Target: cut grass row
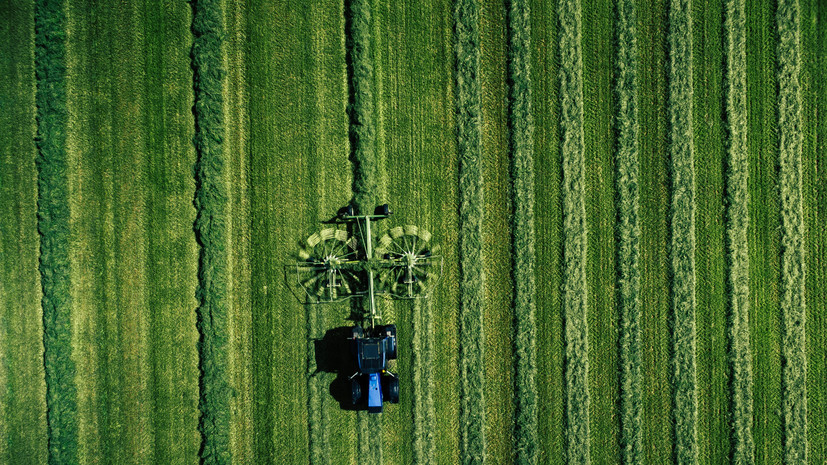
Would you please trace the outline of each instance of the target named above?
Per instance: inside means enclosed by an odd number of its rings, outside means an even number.
[[[192,53],[195,87],[195,119],[196,129],[194,143],[198,157],[195,170],[196,184],[195,204],[197,212],[195,227],[196,238],[201,246],[199,264],[199,283],[196,293],[199,302],[197,326],[200,332],[199,349],[201,374],[199,407],[201,414],[199,425],[203,440],[201,451],[202,461],[206,463],[231,463],[230,436],[230,397],[228,340],[229,318],[227,297],[229,277],[228,273],[227,228],[228,222],[227,213],[228,195],[225,177],[225,157],[222,143],[225,134],[223,88],[225,78],[223,8],[219,0],[199,0],[193,4],[193,28],[194,40]]]
[[[784,462],[788,464],[807,463],[807,399],[806,316],[805,282],[806,278],[805,230],[803,208],[802,161],[802,110],[800,77],[801,65],[800,34],[800,8],[798,0],[780,0],[778,4],[778,80],[779,174],[782,235],[781,244],[783,335],[782,350],[784,449]]]
[[[637,64],[638,59],[637,38],[638,30],[635,1],[621,0],[617,6],[617,76],[615,85],[618,102],[616,165],[616,176],[618,199],[618,271],[620,299],[620,354],[621,378],[620,433],[622,464],[641,464],[644,460],[641,417],[643,405],[642,401],[641,342],[640,261],[639,193],[640,175],[638,138],[639,134]]]
[[[40,0],[35,3],[35,69],[37,81],[36,99],[38,130],[37,144],[39,151],[36,159],[38,172],[38,230],[41,236],[40,257],[44,335],[44,360],[46,383],[46,399],[49,436],[48,446],[50,463],[78,463],[77,388],[74,381],[75,365],[72,355],[72,345],[69,246],[69,224],[66,128],[68,121],[66,79],[66,12],[62,2],[54,0]]]
[[[537,463],[538,433],[537,429],[536,330],[535,316],[536,312],[534,198],[534,123],[532,107],[531,78],[531,46],[530,5],[528,0],[513,0],[509,3],[508,18],[509,43],[508,70],[510,85],[509,127],[510,135],[512,199],[512,263],[514,287],[514,319],[515,397],[514,441],[513,446],[516,463],[527,464]]]
[[[364,214],[371,213],[377,203],[379,170],[377,159],[376,129],[377,117],[374,98],[375,78],[375,65],[373,53],[373,24],[371,0],[349,0],[346,4],[348,62],[349,68],[350,104],[350,136],[354,176],[353,180],[354,204],[358,213]]]
[[[749,211],[749,167],[747,137],[747,98],[746,31],[745,0],[727,0],[725,13],[726,49],[726,113],[729,124],[727,191],[729,202],[727,215],[728,223],[727,240],[729,263],[728,278],[730,315],[729,320],[729,330],[731,369],[731,425],[732,462],[739,465],[754,463],[753,420],[753,395],[752,354],[750,348],[749,303],[749,250],[748,245]]]
[[[693,98],[692,37],[692,21],[691,4],[689,0],[672,0],[670,4],[669,23],[670,30],[669,37],[671,63],[670,70],[671,170],[672,176],[672,224],[671,229],[673,356],[673,420],[675,424],[674,460],[679,464],[698,463],[697,428],[698,406],[696,378],[695,277],[695,203],[694,148],[692,125]]]
[[[456,70],[457,147],[459,162],[459,184],[458,189],[460,197],[459,218],[460,306],[460,355],[461,397],[460,426],[461,445],[460,456],[462,463],[481,463],[485,461],[486,446],[484,389],[485,385],[483,366],[485,341],[483,323],[485,286],[483,273],[482,228],[484,219],[481,134],[480,57],[479,8],[476,0],[457,0],[454,6]]]
[[[563,284],[566,352],[566,456],[569,463],[589,463],[590,457],[588,366],[588,339],[586,266],[587,254],[585,190],[586,185],[583,122],[583,90],[581,40],[581,2],[577,0],[564,0],[558,10],[560,26],[559,47],[561,57],[560,78],[563,185],[564,280]]]

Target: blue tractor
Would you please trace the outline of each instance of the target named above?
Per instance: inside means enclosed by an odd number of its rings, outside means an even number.
[[[356,360],[358,369],[350,378],[351,382],[352,402],[354,406],[366,406],[368,413],[381,413],[383,408],[383,402],[399,403],[399,379],[395,374],[387,370],[389,361],[397,358],[397,348],[396,329],[395,325],[377,326],[368,330],[367,335],[361,326],[354,326],[351,331],[351,349]]]
[[[340,209],[336,218],[327,222],[337,225],[322,230],[310,236],[301,246],[295,266],[296,282],[305,295],[304,304],[341,302],[353,298],[366,299],[366,312],[361,316],[365,326],[353,326],[351,334],[351,348],[359,370],[350,377],[353,403],[358,409],[366,406],[368,411],[377,413],[382,411],[383,402],[399,403],[399,378],[388,370],[387,361],[397,359],[396,327],[392,325],[376,325],[377,320],[381,320],[375,300],[379,297],[404,300],[427,298],[438,281],[442,271],[442,258],[430,241],[431,232],[413,225],[395,226],[376,240],[372,233],[373,223],[391,216],[389,205],[379,205],[372,214],[356,214],[351,205]],[[350,230],[359,237],[350,236]]]

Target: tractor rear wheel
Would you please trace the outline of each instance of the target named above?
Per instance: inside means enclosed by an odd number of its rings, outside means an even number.
[[[395,360],[397,357],[397,348],[396,329],[396,325],[387,325],[384,329],[384,336],[390,341],[386,344],[390,345],[386,347],[387,353],[387,360]]]
[[[363,337],[363,329],[359,326],[355,326],[351,328],[351,339],[358,339]]]
[[[352,400],[352,404],[356,405],[361,399],[362,394],[361,393],[361,385],[357,377],[351,380]]]
[[[391,403],[399,403],[399,379],[394,376],[389,376],[386,378],[387,392],[387,401]]]

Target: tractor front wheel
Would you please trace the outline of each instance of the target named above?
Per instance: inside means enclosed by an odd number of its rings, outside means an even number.
[[[362,394],[361,393],[361,385],[357,377],[351,380],[352,398],[352,404],[356,405],[361,399]]]

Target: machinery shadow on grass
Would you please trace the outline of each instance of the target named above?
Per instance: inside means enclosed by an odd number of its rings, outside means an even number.
[[[332,397],[340,404],[340,408],[344,410],[359,410],[361,406],[353,405],[350,378],[358,369],[352,352],[350,336],[352,331],[349,325],[328,330],[323,338],[314,340],[316,368],[314,376],[321,372],[337,374],[336,378],[331,382],[329,391]]]

